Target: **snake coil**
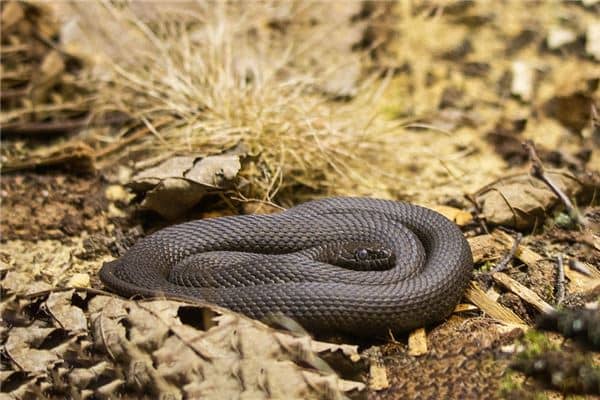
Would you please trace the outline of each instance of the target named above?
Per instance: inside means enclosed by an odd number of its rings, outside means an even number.
[[[473,263],[470,249],[460,230],[450,221],[434,211],[408,203],[364,198],[345,198],[341,197],[308,202],[279,213],[270,215],[247,215],[199,220],[168,227],[140,240],[119,259],[104,264],[99,276],[107,287],[122,295],[163,296],[210,302],[240,312],[257,319],[263,319],[272,314],[283,313],[311,330],[344,332],[359,335],[381,334],[389,331],[406,331],[438,321],[450,314],[462,296],[470,278]]]

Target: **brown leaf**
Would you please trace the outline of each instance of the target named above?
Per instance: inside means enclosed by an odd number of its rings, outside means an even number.
[[[551,99],[544,104],[544,111],[548,116],[557,120],[564,126],[576,133],[579,134],[583,128],[588,125],[591,117],[592,107],[594,103],[594,98],[589,94],[582,92],[576,92],[571,94],[563,96],[558,96]]]
[[[477,193],[476,197],[484,215],[488,222],[494,225],[501,225],[518,229],[526,229],[543,222],[548,211],[557,204],[558,200],[553,192],[549,190],[545,184],[528,175],[519,175],[499,181],[492,185],[488,185]],[[580,187],[579,182],[568,174],[549,172],[548,174],[568,196],[572,196]]]
[[[41,372],[52,367],[56,363],[61,361],[58,355],[49,350],[45,350],[36,349],[46,338],[57,330],[54,328],[21,327],[11,329],[5,344],[4,349],[8,358],[21,370],[27,372]]]
[[[135,191],[145,195],[141,204],[143,208],[153,210],[169,219],[173,219],[181,215],[195,205],[209,192],[225,189],[235,178],[241,167],[239,156],[235,155],[219,155],[202,158],[183,156],[170,158],[157,166],[146,170],[136,175],[128,185]]]
[[[74,289],[69,291],[51,293],[45,303],[47,309],[50,314],[61,327],[71,333],[81,333],[87,331],[87,320],[82,309],[72,304],[72,298],[74,293]]]

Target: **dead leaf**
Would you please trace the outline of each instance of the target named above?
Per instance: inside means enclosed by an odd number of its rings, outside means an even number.
[[[169,300],[149,300],[137,302],[99,295],[90,300],[88,308],[96,349],[106,349],[112,363],[96,365],[98,371],[110,385],[93,391],[97,396],[99,391],[114,396],[123,389],[160,396],[216,399],[236,397],[242,394],[250,398],[321,398],[325,393],[339,395],[362,392],[366,388],[363,383],[339,378],[334,370],[320,358],[321,354],[336,354],[345,361],[341,367],[345,371],[349,364],[365,369],[365,363],[360,363],[356,347],[315,342],[308,335],[291,335],[227,310],[210,306],[201,306]],[[77,374],[78,387],[93,387],[92,375],[80,370]],[[215,316],[213,325],[208,326],[203,323],[205,310],[211,310]],[[336,363],[329,363],[335,369]]]
[[[8,358],[22,371],[29,372],[39,373],[51,368],[56,363],[60,362],[59,356],[50,350],[36,348],[48,337],[57,330],[54,328],[21,327],[10,329],[10,333],[4,345],[4,350]]]
[[[544,113],[548,116],[555,119],[567,128],[578,134],[589,124],[594,103],[594,97],[586,92],[579,91],[562,96],[557,96],[547,101],[543,107]]]
[[[28,286],[31,281],[31,276],[23,272],[10,270],[6,274],[5,278],[3,281],[3,290],[5,290],[9,293],[17,294],[25,291],[25,287]],[[50,285],[47,286],[50,287]]]
[[[188,156],[180,156],[171,158],[154,167],[141,172],[132,178],[132,180],[128,185],[136,192],[145,195],[140,205],[146,209],[154,210],[168,219],[173,219],[183,214],[196,204],[208,193],[225,189],[230,186],[236,177],[241,167],[239,155],[218,155],[201,158]]]
[[[543,222],[547,214],[559,201],[553,192],[549,190],[545,184],[526,174],[503,179],[478,191],[476,198],[481,207],[482,212],[488,222],[494,225],[500,225],[520,229],[527,229]],[[569,196],[573,196],[580,187],[578,181],[568,173],[548,172],[552,180]]]
[[[74,289],[69,291],[51,293],[45,303],[48,311],[57,323],[64,329],[70,333],[81,333],[87,331],[87,320],[82,309],[72,304],[72,298],[74,293]]]

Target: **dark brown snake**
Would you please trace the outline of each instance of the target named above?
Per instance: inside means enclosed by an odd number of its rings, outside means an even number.
[[[199,220],[165,228],[137,242],[120,259],[104,264],[99,276],[107,287],[122,295],[163,296],[210,302],[261,319],[281,313],[292,318],[310,330],[349,333],[357,335],[383,334],[389,331],[406,331],[439,321],[449,315],[461,298],[470,279],[473,261],[470,249],[460,230],[450,221],[434,211],[407,203],[363,198],[333,198],[305,203],[277,214],[267,215],[247,215]]]

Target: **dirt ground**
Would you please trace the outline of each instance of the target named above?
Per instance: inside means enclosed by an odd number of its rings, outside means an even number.
[[[262,48],[265,65],[245,57],[263,86],[236,99],[224,87],[184,77],[169,81],[171,92],[186,93],[185,99],[168,92],[159,76],[170,70],[159,62],[137,58],[139,71],[117,52],[128,53],[137,36],[125,37],[120,46],[102,47],[99,29],[90,22],[93,12],[64,4],[2,3],[1,398],[217,398],[246,392],[247,398],[277,397],[278,384],[288,379],[298,398],[403,398],[403,399],[600,398],[600,2],[575,0],[573,3],[437,1],[314,3],[312,7],[270,2],[251,8],[245,20],[237,2],[213,15],[203,7],[196,14],[223,17],[222,31],[227,31],[227,18],[242,22],[233,36],[270,44],[276,61],[287,48],[279,42],[314,40],[277,73],[260,75],[273,62]],[[171,337],[190,338],[174,330],[159,334],[133,314],[137,303],[133,299],[108,318],[96,304],[109,298],[96,274],[103,263],[125,253],[141,237],[178,221],[240,213],[275,211],[311,199],[332,195],[363,195],[422,203],[455,220],[467,237],[475,258],[474,281],[452,317],[425,330],[373,339],[316,337],[328,350],[315,346],[290,358],[295,363],[290,376],[264,372],[271,386],[257,378],[262,392],[249,392],[246,376],[262,368],[240,362],[239,385],[211,388],[189,386],[219,363],[186,368],[196,372],[172,372],[177,369],[177,359],[161,370],[160,344],[178,350]],[[165,25],[173,29],[169,34],[139,8],[139,3],[109,9],[114,27],[129,24],[157,33],[155,37],[172,45],[175,29],[190,29],[195,24]],[[587,336],[555,328],[554,334],[534,328],[547,308],[589,310]],[[114,345],[97,337],[110,318],[127,313],[130,322],[115,324],[115,332],[123,331],[117,355]],[[279,90],[289,86],[266,76],[306,77],[309,83],[285,95],[285,103],[270,99]],[[195,168],[209,178],[192,178],[164,163],[178,156],[192,156],[186,174]],[[213,332],[227,332],[215,346],[232,347],[226,311],[205,307],[221,317]],[[209,327],[190,322],[178,304],[168,316],[187,329],[208,333]],[[250,322],[243,328],[258,335],[280,335]],[[539,171],[565,193],[567,204],[542,180]],[[94,377],[79,376],[70,381],[65,371],[96,370]],[[197,161],[225,154],[214,168]],[[304,32],[330,34],[328,44]],[[544,363],[543,371],[514,365]],[[147,369],[140,376],[133,366],[141,362]],[[509,254],[505,270],[493,270]],[[196,351],[186,361],[208,358]],[[311,357],[325,359],[333,369],[324,367]],[[307,106],[301,112],[288,105],[297,102]],[[158,95],[143,95],[155,85]],[[535,154],[522,143],[533,141]],[[155,66],[157,76],[143,75]],[[215,81],[228,75],[206,75]],[[221,90],[208,100],[200,96]],[[80,288],[73,292],[61,292],[62,288]],[[90,42],[98,52],[91,58]],[[242,45],[234,41],[234,54]]]

